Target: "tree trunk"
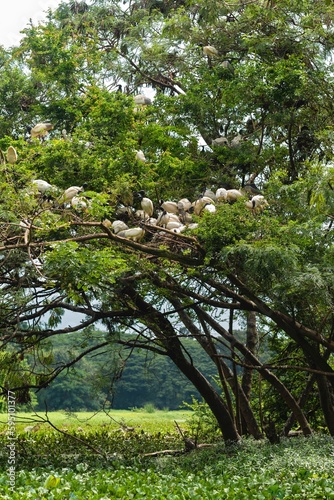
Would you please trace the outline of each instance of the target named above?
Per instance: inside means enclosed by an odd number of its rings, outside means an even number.
[[[217,333],[219,333],[244,355],[249,357],[250,361],[253,363],[255,368],[261,373],[262,377],[268,381],[277,391],[282,397],[295,416],[305,436],[306,435],[310,435],[312,431],[303,412],[292,395],[280,380],[269,370],[263,367],[261,363],[242,343],[238,341],[225,329],[205,312],[201,310],[201,312],[205,318],[207,323],[211,325]],[[193,308],[197,311],[200,307],[196,306]]]
[[[247,313],[246,348],[254,355],[257,342],[256,315],[256,314],[253,310]],[[252,380],[253,369],[245,367],[243,371],[242,381],[241,386],[247,400],[249,400],[251,392]],[[247,425],[242,414],[242,422],[241,420],[242,428],[242,434],[245,434],[247,429]],[[245,355],[245,362],[248,364],[250,360]]]
[[[169,355],[172,360],[184,375],[191,381],[208,405],[217,420],[220,429],[223,435],[224,440],[226,444],[230,444],[239,441],[240,437],[233,421],[227,407],[215,389],[203,375],[188,361],[187,361],[182,352],[176,353],[174,349]]]
[[[236,399],[239,403],[241,415],[250,434],[256,439],[262,439],[263,435],[259,427],[251,407],[248,399],[245,395],[243,390],[233,372],[219,355],[210,335],[209,336],[210,342],[203,342],[203,337],[201,336],[196,337],[199,342],[211,358],[212,358],[216,365],[219,373],[221,373],[230,386]],[[198,316],[204,330],[207,331],[207,326],[204,320],[197,311]]]
[[[224,402],[215,389],[197,368],[185,357],[182,345],[172,325],[164,314],[160,312],[142,298],[134,288],[127,286],[123,288],[124,296],[129,296],[133,308],[134,304],[142,314],[141,320],[155,335],[166,349],[166,353],[179,369],[192,383],[209,407],[216,418],[226,444],[229,444],[240,441],[240,437],[233,420]]]
[[[327,377],[318,375],[316,380],[318,385],[319,397],[325,420],[329,431],[332,437],[334,435],[334,395],[332,387],[327,378]]]

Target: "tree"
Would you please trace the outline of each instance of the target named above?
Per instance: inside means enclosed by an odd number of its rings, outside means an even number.
[[[55,126],[47,141],[26,143],[4,136],[0,145],[4,152],[11,144],[19,150],[19,162],[13,165],[6,161],[0,170],[3,194],[2,225],[1,317],[2,343],[14,359],[28,352],[43,356],[39,346],[44,339],[80,331],[101,320],[109,331],[71,360],[55,367],[48,359],[34,374],[33,387],[44,387],[69,366],[88,353],[98,351],[115,341],[168,356],[201,394],[215,416],[226,442],[237,441],[242,432],[261,437],[262,423],[253,406],[250,373],[257,372],[281,398],[306,436],[312,431],[300,403],[308,382],[293,382],[297,371],[309,373],[317,384],[323,419],[330,433],[334,434],[333,320],[332,245],[333,198],[332,149],[332,94],[333,6],[323,2],[223,2],[131,2],[125,6],[112,1],[62,3],[44,25],[28,27],[22,44],[13,53],[31,82],[39,81],[35,110],[38,119],[51,120]],[[180,235],[142,222],[131,207],[140,208],[134,193],[143,189],[153,199],[156,210],[161,199],[197,198],[207,187],[244,188],[255,181],[270,204],[265,211],[246,210],[245,197],[235,203],[218,203],[216,212],[192,216],[198,227]],[[214,363],[222,386],[222,394],[204,377],[183,345],[184,332],[198,342]],[[109,223],[127,212],[130,225],[140,224],[146,231],[142,242],[125,239],[112,232]],[[81,212],[61,203],[61,192],[71,184],[86,187],[86,205]],[[229,328],[224,324],[226,311],[253,318],[245,342],[235,337],[231,320]],[[47,199],[31,190],[31,179],[44,177],[60,191]],[[262,344],[256,345],[255,329],[276,341],[275,360],[263,359]],[[76,326],[64,328],[59,321],[64,310],[83,315]],[[134,94],[155,90],[153,105],[134,105]],[[205,56],[202,45],[216,46],[217,55]],[[220,345],[229,346],[232,365],[227,364]],[[137,161],[135,154],[141,148],[147,161]],[[136,333],[136,339],[123,340],[126,332]],[[286,360],[284,347],[294,346]],[[242,380],[238,375],[237,365],[244,369]],[[12,131],[19,129],[12,118]]]

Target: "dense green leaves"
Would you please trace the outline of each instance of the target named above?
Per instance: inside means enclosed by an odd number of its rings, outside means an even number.
[[[164,456],[152,459],[124,459],[119,452],[126,449],[126,442],[141,454],[151,449],[151,444],[166,446],[163,435],[147,433],[128,435],[124,438],[118,433],[103,431],[97,434],[91,433],[95,445],[112,443],[116,452],[110,454],[107,464],[102,468],[97,467],[99,459],[91,453],[80,453],[72,440],[73,451],[77,454],[68,453],[69,440],[45,433],[41,438],[36,432],[34,442],[29,445],[36,448],[37,455],[43,450],[51,457],[50,449],[64,450],[68,460],[64,467],[60,459],[59,464],[33,468],[21,468],[16,474],[15,493],[9,491],[6,474],[1,475],[2,492],[3,498],[34,498],[38,495],[58,499],[70,498],[85,499],[89,490],[92,499],[112,498],[148,498],[199,499],[206,498],[241,499],[254,498],[268,500],[273,498],[296,499],[303,497],[313,500],[333,497],[334,492],[332,456],[333,452],[333,443],[330,438],[317,436],[301,441],[300,439],[288,440],[274,447],[263,443],[256,444],[249,440],[227,452],[219,445],[207,450],[201,450],[176,458]],[[179,446],[176,436],[166,435],[166,441],[173,446]],[[27,444],[29,438],[20,437],[19,444]],[[82,440],[86,436],[78,433]],[[49,447],[44,450],[47,443]]]

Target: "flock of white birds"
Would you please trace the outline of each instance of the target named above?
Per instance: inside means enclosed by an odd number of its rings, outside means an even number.
[[[145,234],[145,229],[141,226],[129,228],[121,217],[125,214],[133,214],[137,220],[141,220],[146,225],[161,227],[175,233],[181,233],[188,229],[194,229],[198,227],[198,223],[194,221],[205,212],[215,213],[217,209],[217,205],[224,203],[233,203],[240,199],[245,198],[245,207],[250,210],[253,214],[260,213],[268,206],[268,202],[262,194],[255,194],[249,198],[249,193],[257,189],[253,184],[249,184],[242,189],[232,189],[218,188],[214,193],[211,189],[207,189],[193,202],[187,198],[183,198],[176,202],[171,200],[165,201],[159,199],[157,211],[155,209],[152,200],[146,196],[144,191],[140,191],[134,195],[140,200],[141,209],[136,210],[132,207],[122,207],[116,212],[120,218],[112,222],[107,218],[103,222],[107,227],[111,228],[116,235],[133,240],[138,242],[144,238]]]
[[[259,190],[252,182],[239,189],[226,189],[222,186],[216,190],[206,189],[194,201],[184,198],[177,201],[168,201],[160,200],[155,208],[153,202],[142,190],[134,194],[134,199],[138,199],[139,210],[132,206],[122,206],[117,208],[116,212],[117,220],[112,221],[106,218],[103,220],[103,224],[118,236],[138,242],[145,237],[145,226],[156,226],[175,233],[181,233],[187,229],[195,229],[198,225],[195,219],[206,212],[215,213],[219,204],[226,203],[233,203],[243,198],[245,207],[255,214],[261,213],[268,206],[268,202]],[[71,186],[56,197],[55,201],[57,207],[72,208],[77,212],[89,212],[91,200],[83,195],[87,184],[80,186]],[[32,180],[32,193],[44,199],[52,199],[59,190],[43,179]],[[37,139],[44,141],[50,130],[54,128],[50,122],[41,122],[28,129],[30,134],[30,139]],[[6,155],[1,151],[1,163],[7,162],[14,165],[17,161],[17,154],[14,146],[9,146]],[[142,93],[133,97],[135,106],[142,107],[149,105],[153,102]],[[217,55],[214,48],[206,45],[203,49],[203,53],[209,57]],[[143,151],[138,150],[135,155],[136,161],[147,162]],[[137,227],[129,227],[125,221],[135,220],[139,223]],[[224,137],[216,140],[217,145],[227,145]],[[27,221],[24,221],[24,228],[26,228]],[[66,136],[62,130],[62,137]]]

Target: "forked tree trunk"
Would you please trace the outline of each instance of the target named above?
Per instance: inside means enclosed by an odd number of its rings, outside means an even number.
[[[255,368],[259,371],[263,378],[267,380],[277,391],[293,413],[301,428],[305,436],[311,435],[312,431],[306,418],[303,412],[290,392],[278,378],[268,369],[262,366],[261,362],[247,349],[245,345],[240,342],[234,337],[224,328],[206,313],[202,311],[203,316],[208,324],[210,324],[215,331],[220,334],[244,355],[248,356]],[[195,310],[200,309],[196,305]]]
[[[227,407],[216,390],[197,368],[186,357],[181,343],[172,325],[164,314],[159,311],[141,297],[134,288],[127,286],[123,288],[124,296],[128,296],[131,302],[141,314],[141,320],[155,335],[164,347],[168,356],[194,386],[207,404],[216,418],[226,444],[231,444],[239,441],[240,437],[236,427]]]
[[[174,349],[169,356],[179,369],[193,384],[203,398],[216,418],[226,444],[230,444],[239,441],[240,439],[237,429],[227,407],[217,392],[207,379],[203,376],[199,370],[185,358],[182,352],[176,353]]]
[[[204,342],[203,337],[199,336],[197,339],[210,357],[212,358],[216,365],[219,373],[230,386],[234,395],[236,401],[238,401],[238,408],[239,406],[241,416],[244,421],[249,433],[256,439],[262,439],[263,435],[259,427],[253,412],[249,403],[249,401],[239,383],[238,379],[221,357],[220,358],[210,335],[208,334],[208,338],[207,342]],[[207,326],[204,320],[201,316],[197,310],[197,312],[199,319],[205,332],[207,332]]]

